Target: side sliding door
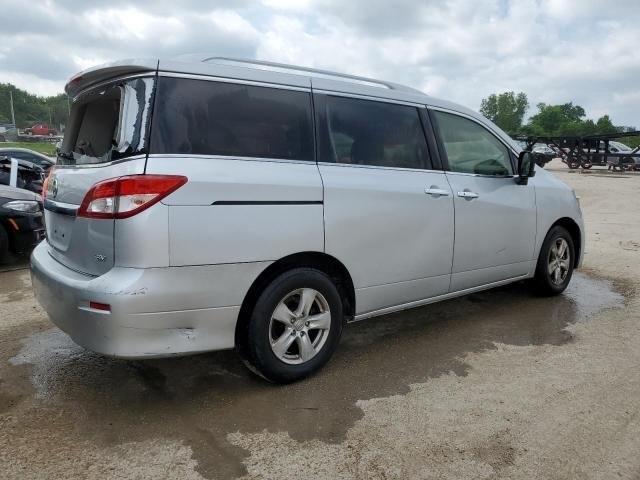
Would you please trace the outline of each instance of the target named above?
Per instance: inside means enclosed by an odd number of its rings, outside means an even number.
[[[356,291],[356,314],[362,318],[373,313],[447,293],[449,288],[453,246],[453,197],[444,172],[434,165],[424,128],[428,118],[421,115],[420,106],[329,94],[314,94],[318,156],[318,164],[324,187],[324,213],[326,252],[345,264],[352,276]]]

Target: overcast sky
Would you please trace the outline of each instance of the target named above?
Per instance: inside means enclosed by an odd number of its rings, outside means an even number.
[[[481,99],[491,93],[511,90],[527,92],[534,113],[537,102],[582,104],[590,118],[609,113],[616,124],[640,126],[640,0],[452,0],[448,1],[386,0],[264,0],[260,2],[223,0],[37,0],[0,0],[0,82],[9,82],[35,93],[46,95],[61,92],[68,78],[77,71],[110,60],[143,56],[168,57],[186,53],[199,53],[261,59],[330,69],[403,83],[478,110]]]

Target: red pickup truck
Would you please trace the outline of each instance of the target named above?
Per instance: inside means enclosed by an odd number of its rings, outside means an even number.
[[[47,124],[43,123],[39,123],[32,126],[32,127],[25,129],[25,133],[28,135],[39,135],[52,136],[57,134],[57,132],[54,128],[50,128]]]

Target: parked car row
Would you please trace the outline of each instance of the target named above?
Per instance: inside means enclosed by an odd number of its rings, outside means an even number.
[[[0,142],[33,141],[56,141],[60,136],[58,130],[45,123],[37,123],[24,129],[18,129],[15,124],[7,123],[0,123]]]
[[[606,148],[607,143],[603,141],[599,141],[586,143],[582,148],[582,154],[578,155],[575,151],[571,152],[569,149],[565,149],[565,156],[562,161],[570,168],[573,169],[579,168],[590,169],[593,165],[606,166],[611,170],[640,170],[640,148],[633,149],[621,142],[610,140],[608,142],[608,153]]]
[[[606,143],[603,141],[593,144],[585,144],[582,149],[582,153],[578,155],[577,150],[572,150],[569,148],[559,148],[553,145],[549,145],[542,143],[538,143],[534,144],[531,150],[535,155],[536,163],[542,167],[555,158],[560,158],[569,168],[573,169],[581,167],[589,170],[593,165],[608,166],[609,169],[618,170],[640,170],[640,153],[639,149],[633,149],[621,142],[610,140],[608,143],[608,155],[606,152]],[[528,150],[527,142],[518,140],[517,143],[522,150]]]
[[[0,263],[4,263],[9,259],[11,254],[20,254],[30,251],[45,235],[43,223],[43,207],[41,194],[44,180],[54,161],[48,157],[26,149],[11,149],[5,148],[0,150]]]
[[[536,164],[543,167],[549,162],[556,158],[564,158],[564,152],[550,145],[542,143],[535,143],[531,151],[534,153]],[[515,140],[522,150],[528,150],[527,142],[519,140]]]
[[[32,126],[25,129],[24,132],[27,135],[54,136],[58,133],[56,129],[52,127],[45,123],[37,123]]]
[[[53,158],[32,150],[24,148],[4,148],[0,147],[0,157],[14,158],[17,159],[27,161],[38,166],[43,169],[46,174],[55,163],[55,158]]]
[[[19,134],[18,130],[14,124],[0,124],[0,142],[11,141],[16,141],[18,138],[18,134]]]
[[[43,183],[45,176],[44,170],[37,165],[24,160],[12,159],[0,156],[0,184],[7,185],[31,191],[38,194],[42,193]]]
[[[0,185],[0,263],[6,262],[11,254],[19,254],[30,251],[34,246],[44,238],[45,231],[43,226],[42,199],[40,195],[23,189]]]

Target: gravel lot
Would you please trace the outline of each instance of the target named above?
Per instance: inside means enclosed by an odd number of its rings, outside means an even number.
[[[640,180],[640,175],[610,174],[603,170],[569,171],[556,160],[547,167],[576,190],[581,197],[588,231],[585,264],[563,296],[545,300],[531,295],[524,283],[349,326],[336,356],[321,373],[306,381],[285,387],[270,386],[248,374],[231,351],[184,358],[136,362],[108,359],[83,350],[50,324],[32,297],[28,269],[0,272],[0,473],[1,478],[306,478],[395,478],[508,479],[555,478],[640,478]]]

